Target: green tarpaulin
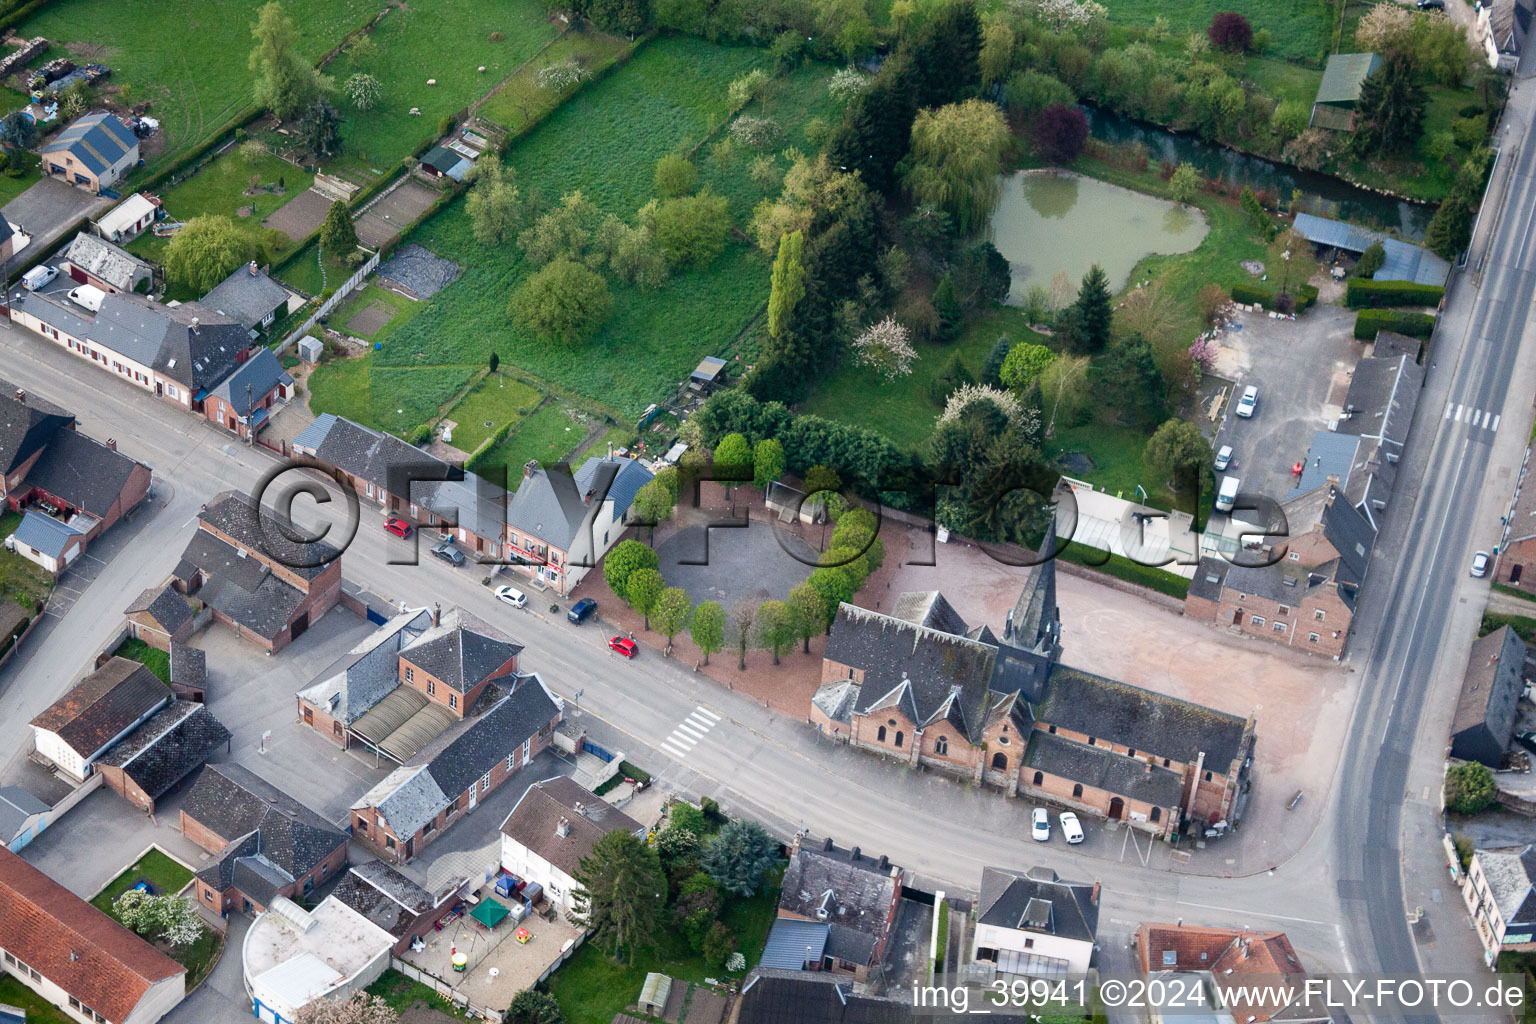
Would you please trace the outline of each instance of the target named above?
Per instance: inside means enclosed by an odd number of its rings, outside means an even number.
[[[491,899],[486,899],[479,903],[469,915],[488,929],[493,929],[506,918],[510,915],[510,909],[503,904]]]

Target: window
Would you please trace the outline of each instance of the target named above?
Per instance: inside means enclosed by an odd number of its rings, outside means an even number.
[[[1092,736],[1087,738],[1087,743],[1090,747],[1096,745],[1096,738]]]
[[[1300,560],[1300,556],[1299,552],[1291,551],[1287,553],[1287,559],[1294,562]]]
[[[1261,628],[1266,625],[1267,621],[1263,616],[1251,616],[1251,624],[1257,628]]]
[[[1161,816],[1161,807],[1152,807],[1150,814],[1150,821],[1155,823],[1159,821]]]
[[[898,730],[895,734],[894,745],[898,748],[903,747],[903,740],[904,736],[902,731]]]
[[[1073,798],[1081,798],[1083,794],[1083,786],[1080,784],[1075,784],[1072,793]]]
[[[880,726],[877,731],[877,742],[885,742],[886,738],[886,726]]]
[[[1162,763],[1163,767],[1168,768],[1171,763],[1169,758],[1163,758]]]
[[[1283,580],[1284,585],[1290,587],[1295,587],[1297,584],[1296,577],[1286,576]]]
[[[490,773],[486,772],[480,779],[480,790],[481,794],[485,794],[488,791],[490,783]]]
[[[69,1000],[69,1004],[71,1008],[78,1010],[82,1010],[82,1005],[76,997],[70,995]]]
[[[205,901],[209,903],[213,903],[213,895],[211,891],[204,891],[204,897]]]
[[[385,843],[386,849],[393,850],[397,846],[394,838],[390,836],[385,836]]]
[[[1026,949],[1032,948],[1034,944],[1034,938],[1025,938],[1024,945]]]
[[[1165,967],[1173,967],[1177,965],[1177,950],[1165,950],[1162,955],[1162,962]]]
[[[514,768],[514,762],[516,753],[515,751],[509,754],[506,759],[506,770],[510,773]]]
[[[1315,643],[1319,642],[1320,638],[1319,634],[1313,632],[1308,634],[1309,642]]]
[[[1287,629],[1286,624],[1278,621],[1273,623],[1272,628],[1273,632],[1280,634],[1286,633]]]
[[[366,818],[359,816],[356,821],[356,829],[361,832],[367,833],[368,829],[368,824]]]
[[[405,669],[405,679],[408,683],[413,681],[413,669],[411,666],[407,665]],[[430,681],[429,686],[430,688]]]
[[[1054,725],[1050,725],[1048,728],[1048,732],[1051,734],[1056,734],[1058,728]]]
[[[525,739],[522,748],[522,761],[525,765],[531,756],[531,739]],[[540,733],[541,736],[545,735],[547,728],[541,728]]]
[[[457,709],[458,705],[458,701],[457,694],[451,694],[449,696],[449,704],[451,709]]]
[[[1130,748],[1127,752],[1127,756],[1134,758],[1136,754],[1136,750],[1134,748]]]
[[[1277,615],[1282,616],[1289,615],[1291,611],[1290,607],[1282,604],[1278,608]]]
[[[1039,786],[1043,784],[1043,774],[1039,770],[1033,773],[1032,784],[1035,786]]]
[[[1314,619],[1318,621],[1324,620],[1326,616],[1326,612],[1322,609],[1316,609],[1314,612]]]
[[[430,678],[427,681],[427,692],[429,696],[435,694],[435,681]]]
[[[306,706],[303,710],[303,719],[306,725],[313,725],[313,716],[312,709]]]
[[[934,745],[934,752],[938,755],[947,755],[947,737],[943,736],[936,737]]]
[[[1009,738],[1005,735],[1000,735],[997,739],[998,746],[1008,746],[1009,742]]]
[[[1000,752],[993,755],[991,762],[991,768],[996,771],[1006,771],[1008,767],[1008,759],[1006,754]]]
[[[887,725],[893,728],[897,724],[896,720],[892,719],[888,719]]]
[[[1208,770],[1204,774],[1204,781],[1208,782],[1212,780],[1212,772]]]

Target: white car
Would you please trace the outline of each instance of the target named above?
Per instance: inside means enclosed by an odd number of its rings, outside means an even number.
[[[1072,811],[1060,812],[1059,821],[1062,832],[1068,844],[1075,845],[1084,841],[1085,835],[1078,818]]]
[[[1032,837],[1035,841],[1046,842],[1050,840],[1050,825],[1049,814],[1046,808],[1036,806],[1032,813]]]
[[[1479,550],[1475,553],[1471,564],[1470,573],[1472,577],[1481,578],[1486,576],[1489,568],[1491,557],[1488,552]]]
[[[511,586],[500,586],[494,592],[497,599],[516,608],[526,608],[528,598],[525,593]]]
[[[1231,464],[1234,453],[1233,448],[1229,445],[1222,445],[1218,451],[1214,463],[1214,469],[1218,472],[1222,472],[1228,469]]]
[[[1234,413],[1241,418],[1251,418],[1256,410],[1258,391],[1256,386],[1250,385],[1244,391],[1237,403]]]

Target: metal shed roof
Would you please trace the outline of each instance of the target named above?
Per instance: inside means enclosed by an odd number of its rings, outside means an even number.
[[[1449,275],[1450,264],[1424,247],[1401,241],[1381,233],[1340,221],[1300,212],[1295,219],[1294,229],[1314,244],[1327,246],[1359,254],[1378,241],[1383,247],[1385,257],[1383,265],[1373,276],[1373,280],[1399,280],[1444,287]]]
[[[823,957],[831,925],[824,923],[782,918],[775,921],[758,965],[764,967],[791,970],[804,970],[805,963],[819,963]]]
[[[1353,53],[1349,54],[1335,54],[1329,57],[1315,100],[1316,103],[1331,104],[1354,104],[1358,99],[1365,79],[1378,69],[1383,58],[1373,53]]]

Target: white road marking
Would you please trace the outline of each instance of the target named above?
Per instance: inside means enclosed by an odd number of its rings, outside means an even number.
[[[711,728],[721,720],[720,716],[701,707],[697,707],[660,743],[659,747],[679,759],[686,757]]]
[[[1449,420],[1451,417],[1454,409],[1454,405],[1448,402],[1445,408],[1444,419]]]
[[[1203,904],[1179,900],[1176,905],[1223,911],[1233,914],[1264,917],[1271,919],[1323,925],[1329,925],[1335,923],[1299,917],[1292,917],[1262,912],[1249,909],[1242,909]]]
[[[695,726],[690,722],[686,720],[678,725],[677,731],[682,732],[696,739],[702,739],[706,730],[700,729]]]
[[[1455,408],[1454,418],[1457,422],[1461,422],[1464,408],[1462,404],[1457,404]]]
[[[721,719],[720,715],[712,711],[701,706],[696,706],[694,713],[708,719],[712,724],[717,722]]]
[[[1496,414],[1493,419],[1491,426],[1488,428],[1492,431],[1497,431],[1501,418],[1501,414]]]
[[[687,755],[688,751],[678,749],[672,746],[669,741],[663,741],[658,747],[680,760],[684,759]]]
[[[686,724],[690,725],[703,731],[707,731],[713,727],[716,723],[696,714],[691,714],[684,720]]]

